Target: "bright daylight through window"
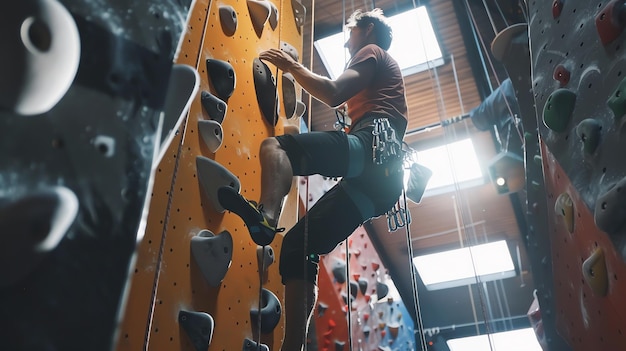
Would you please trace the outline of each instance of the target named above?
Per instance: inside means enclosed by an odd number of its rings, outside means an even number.
[[[388,18],[393,31],[393,40],[389,52],[398,62],[404,76],[443,64],[442,54],[425,6],[416,8]],[[342,32],[317,40],[314,44],[331,78],[335,78],[343,72],[345,64],[349,56],[346,49],[341,50],[348,37],[348,32]]]
[[[491,334],[492,335],[481,335],[455,339],[448,340],[447,343],[450,351],[489,351],[493,350],[514,351],[543,351],[537,340],[534,332],[532,328],[525,328],[516,330]],[[489,339],[491,337],[491,343]]]
[[[414,257],[413,260],[420,277],[426,286],[428,290],[436,290],[478,283],[477,275],[481,282],[512,277],[516,275],[514,264],[506,241],[502,240],[494,242],[441,252],[437,253]]]

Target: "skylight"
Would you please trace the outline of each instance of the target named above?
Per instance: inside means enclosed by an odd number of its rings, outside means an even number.
[[[532,328],[525,328],[516,330],[485,335],[481,335],[447,340],[447,344],[451,351],[543,351],[539,344]],[[491,338],[491,346],[488,339]]]
[[[437,40],[425,6],[419,7],[388,18],[392,28],[394,37],[389,52],[399,64],[404,76],[424,70],[429,66],[433,67],[443,64],[442,53]],[[341,32],[316,41],[314,44],[332,79],[338,77],[343,71],[349,55],[344,45],[348,37],[348,33]]]
[[[452,190],[450,186],[454,184],[455,178],[457,183],[461,183],[473,181],[472,184],[477,183],[483,183],[483,174],[474,149],[472,141],[469,137],[455,142],[417,152],[417,162],[429,168],[433,173],[426,187],[427,195],[429,190],[435,189],[446,190],[440,188],[447,187]]]
[[[489,281],[512,277],[516,275],[515,268],[506,241],[502,240],[495,242],[446,251],[432,254],[414,257],[413,260],[420,277],[429,291],[478,283],[476,276],[480,276],[480,281]]]

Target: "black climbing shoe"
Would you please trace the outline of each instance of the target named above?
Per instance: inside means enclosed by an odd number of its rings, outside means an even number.
[[[253,241],[258,245],[265,246],[272,242],[276,233],[284,231],[284,228],[275,228],[270,225],[262,212],[262,207],[252,201],[248,201],[233,188],[228,186],[223,186],[218,189],[218,199],[221,205],[226,209],[238,215],[244,222],[248,228]]]

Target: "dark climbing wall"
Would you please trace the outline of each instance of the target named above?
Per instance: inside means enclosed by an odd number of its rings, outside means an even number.
[[[187,18],[189,1],[155,1],[129,4],[125,1],[49,1],[24,2],[2,5],[0,29],[3,37],[2,82],[13,84],[10,90],[29,93],[44,88],[35,103],[58,92],[61,101],[32,115],[22,115],[3,104],[0,114],[3,135],[0,139],[0,224],[2,268],[0,294],[0,335],[3,350],[111,350],[117,328],[117,317],[123,305],[125,287],[138,235],[143,230],[145,201],[152,188],[154,154],[160,143],[159,127],[175,51]],[[79,64],[66,91],[55,92],[55,84],[28,84],[31,79],[52,76],[53,83],[73,60],[52,55],[59,47],[73,41],[72,30],[55,31],[59,22],[69,22],[77,31]],[[19,76],[28,65],[33,65],[31,75]],[[4,45],[8,42],[19,44],[15,49]],[[12,78],[6,78],[7,68]]]
[[[547,199],[548,231],[542,234],[550,236],[554,292],[554,308],[542,308],[542,315],[549,315],[556,319],[556,329],[573,350],[604,349],[608,350],[621,349],[626,343],[624,324],[626,309],[623,298],[626,288],[624,281],[625,267],[625,225],[623,182],[626,172],[621,151],[624,147],[623,118],[626,106],[624,99],[624,75],[626,71],[623,30],[625,25],[623,1],[571,1],[556,0],[552,2],[538,1],[529,2],[529,18],[533,87],[538,123]]]
[[[296,21],[291,1],[248,0],[224,2],[202,0],[195,2],[177,61],[194,66],[200,75],[200,90],[192,104],[187,119],[158,168],[145,236],[138,249],[138,257],[118,345],[118,350],[183,350],[206,349],[209,328],[196,330],[200,336],[200,346],[193,343],[194,336],[185,327],[190,317],[181,318],[180,311],[196,313],[207,320],[211,318],[214,325],[210,350],[239,350],[244,348],[245,339],[258,340],[256,321],[249,312],[258,308],[260,282],[282,302],[283,292],[277,265],[267,260],[263,272],[257,259],[258,246],[254,243],[240,218],[228,212],[222,212],[210,195],[224,180],[213,172],[216,163],[226,168],[227,175],[234,178],[242,194],[249,199],[258,201],[260,194],[260,166],[258,156],[259,145],[265,137],[299,130],[299,118],[285,113],[282,73],[268,67],[278,84],[279,120],[275,126],[267,121],[256,96],[268,91],[256,91],[253,74],[254,60],[261,51],[271,48],[292,47],[297,51],[302,51],[301,22]],[[234,90],[230,96],[220,96],[223,81],[212,79],[218,71],[207,68],[206,59],[225,62],[231,65],[235,80]],[[206,256],[198,258],[191,247],[193,241],[207,241],[206,231],[213,233],[216,239],[232,238],[232,248],[226,240],[217,244],[217,252],[207,250]],[[294,186],[287,199],[279,226],[290,227],[295,222],[297,214],[297,187]],[[284,320],[280,318],[275,328],[263,333],[261,341],[273,350],[278,349],[282,342]],[[282,238],[279,234],[271,245],[274,257],[278,256]],[[226,273],[217,277],[217,284],[204,276],[222,270]],[[273,109],[274,95],[261,102]],[[212,103],[202,104],[202,97],[214,98]],[[301,98],[301,89],[295,88],[295,100]],[[213,165],[204,171],[198,162]],[[211,126],[207,135],[203,129],[207,125]],[[268,16],[263,12],[269,8]]]

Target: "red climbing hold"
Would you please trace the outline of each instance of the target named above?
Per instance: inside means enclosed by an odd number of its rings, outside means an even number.
[[[376,271],[379,269],[380,265],[378,263],[374,262],[372,262],[371,265],[373,270]]]
[[[560,87],[563,87],[568,84],[568,83],[570,79],[570,72],[562,65],[558,65],[555,69],[553,74],[553,78],[558,81],[559,81],[560,85]]]
[[[623,0],[613,0],[607,4],[607,6],[596,16],[595,21],[597,31],[603,45],[606,45],[617,39],[623,30],[626,24],[626,6]]]
[[[353,274],[353,276],[354,280],[358,281],[360,277],[360,274]]]
[[[553,1],[552,10],[553,18],[555,19],[559,17],[562,11],[563,7],[563,0],[555,0]]]

